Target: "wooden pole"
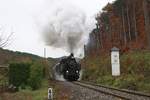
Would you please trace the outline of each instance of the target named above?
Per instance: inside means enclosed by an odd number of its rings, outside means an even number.
[[[86,46],[84,44],[84,67],[86,67]]]

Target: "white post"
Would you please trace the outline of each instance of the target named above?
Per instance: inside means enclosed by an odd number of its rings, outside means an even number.
[[[115,47],[111,49],[111,58],[112,72],[112,76],[119,76],[120,74],[120,66],[119,53],[119,49]]]
[[[48,100],[53,100],[53,93],[52,88],[48,88]]]
[[[46,58],[46,48],[44,48],[44,58]]]

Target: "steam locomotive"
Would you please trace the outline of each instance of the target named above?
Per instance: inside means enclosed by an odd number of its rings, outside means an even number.
[[[70,81],[77,81],[79,79],[80,75],[81,66],[76,60],[74,57],[73,53],[71,53],[70,56],[62,58],[59,62],[54,68],[55,75],[55,79],[58,79],[59,81],[58,76],[60,78],[61,75],[65,80]]]

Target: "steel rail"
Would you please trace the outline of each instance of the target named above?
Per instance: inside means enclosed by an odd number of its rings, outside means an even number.
[[[150,94],[138,92],[139,91],[134,91],[130,90],[120,89],[113,87],[106,86],[102,85],[98,85],[90,82],[83,82],[83,81],[80,83],[89,84],[95,86],[102,87],[108,89],[114,90],[126,93],[130,94],[135,95],[146,97],[149,97],[150,99]]]
[[[94,86],[94,85],[89,84],[81,82],[73,82],[73,84],[78,85],[82,87],[84,87],[95,91],[100,92],[104,94],[109,95],[116,97],[120,99],[127,100],[131,100],[131,99],[125,96],[124,96],[117,94],[109,92],[99,89],[95,87]]]

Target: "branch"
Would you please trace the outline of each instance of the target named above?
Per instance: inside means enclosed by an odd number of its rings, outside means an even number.
[[[2,39],[2,37],[0,38],[0,48],[6,47],[9,44],[9,42],[14,32],[11,32],[8,37],[6,39]],[[2,35],[1,36],[2,36]]]

